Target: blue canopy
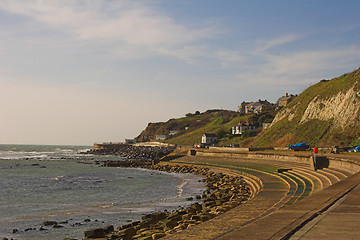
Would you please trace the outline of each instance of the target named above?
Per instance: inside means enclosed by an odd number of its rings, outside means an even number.
[[[301,142],[303,143],[299,143],[294,145],[289,145],[289,149],[294,149],[292,150],[297,149],[305,149],[309,148],[309,145],[306,144],[306,142]]]

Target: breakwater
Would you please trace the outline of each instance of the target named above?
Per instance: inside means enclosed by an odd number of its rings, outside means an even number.
[[[211,171],[205,167],[197,167],[190,165],[162,164],[152,165],[150,161],[142,160],[128,160],[126,161],[114,161],[103,163],[109,167],[137,167],[160,171],[183,173],[189,173],[204,176],[204,180],[207,188],[202,195],[198,195],[187,199],[189,201],[199,200],[186,208],[181,208],[173,212],[167,212],[167,211],[151,213],[143,216],[141,221],[134,222],[117,228],[116,230],[109,232],[108,228],[102,228],[92,229],[85,232],[85,239],[99,238],[114,239],[158,239],[177,232],[180,232],[186,229],[211,219],[239,205],[244,203],[249,199],[252,190],[242,176],[232,176],[221,173],[216,173]]]
[[[137,146],[122,144],[95,144],[92,150],[89,151],[90,154],[101,155],[115,155],[125,159],[138,160],[158,160],[174,151],[176,147],[170,146]]]

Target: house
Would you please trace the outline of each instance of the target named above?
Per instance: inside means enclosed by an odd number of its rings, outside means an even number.
[[[156,140],[167,140],[171,138],[170,135],[156,135]]]
[[[272,104],[266,100],[262,100],[260,99],[256,102],[242,102],[238,109],[238,112],[247,114],[252,113],[260,113],[263,111],[272,107]]]
[[[265,130],[269,128],[270,128],[270,127],[272,123],[263,123],[262,126],[263,126],[263,130]]]
[[[169,133],[169,135],[174,136],[172,135],[176,135],[179,131],[175,130],[171,130]]]
[[[290,94],[290,96],[287,92],[286,95],[282,97],[278,100],[277,104],[279,107],[283,107],[290,103],[297,95]]]
[[[217,138],[216,134],[210,133],[206,133],[202,135],[201,143],[207,145],[211,145],[217,143]]]
[[[250,123],[240,123],[237,125],[232,127],[232,134],[235,135],[242,135],[244,131],[248,131],[252,132],[256,130],[256,128],[254,124]]]
[[[251,103],[252,102],[246,102],[244,100],[238,108],[237,112],[241,113],[245,113],[245,106]]]

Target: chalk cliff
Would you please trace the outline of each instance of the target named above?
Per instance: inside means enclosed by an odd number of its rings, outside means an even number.
[[[288,105],[281,110],[275,117],[269,130],[258,137],[255,145],[262,146],[283,146],[301,141],[305,141],[315,146],[344,145],[351,145],[360,144],[360,69],[329,81],[322,81],[307,89]]]

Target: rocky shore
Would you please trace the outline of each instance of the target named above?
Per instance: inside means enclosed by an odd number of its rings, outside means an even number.
[[[195,225],[211,219],[247,201],[251,193],[251,189],[246,182],[241,176],[232,176],[221,173],[216,173],[209,170],[209,168],[203,168],[187,165],[158,164],[154,165],[149,161],[143,160],[128,160],[126,161],[118,161],[106,162],[104,166],[113,167],[136,167],[168,172],[189,173],[204,176],[204,181],[207,188],[202,195],[198,195],[187,199],[189,201],[198,200],[202,203],[195,202],[186,208],[181,208],[173,212],[158,212],[147,214],[142,217],[142,221],[133,222],[119,227],[115,230],[112,226],[104,228],[91,229],[85,232],[85,240],[97,238],[114,239],[140,239],[144,240],[153,239],[158,239],[177,232],[180,232]]]
[[[101,155],[115,155],[126,159],[139,160],[158,160],[174,151],[175,147],[171,146],[164,147],[150,146],[144,146],[122,145],[118,145],[118,147],[111,146],[111,147],[106,148],[106,147],[98,149],[99,148],[94,148],[90,151],[89,152],[90,154]]]

